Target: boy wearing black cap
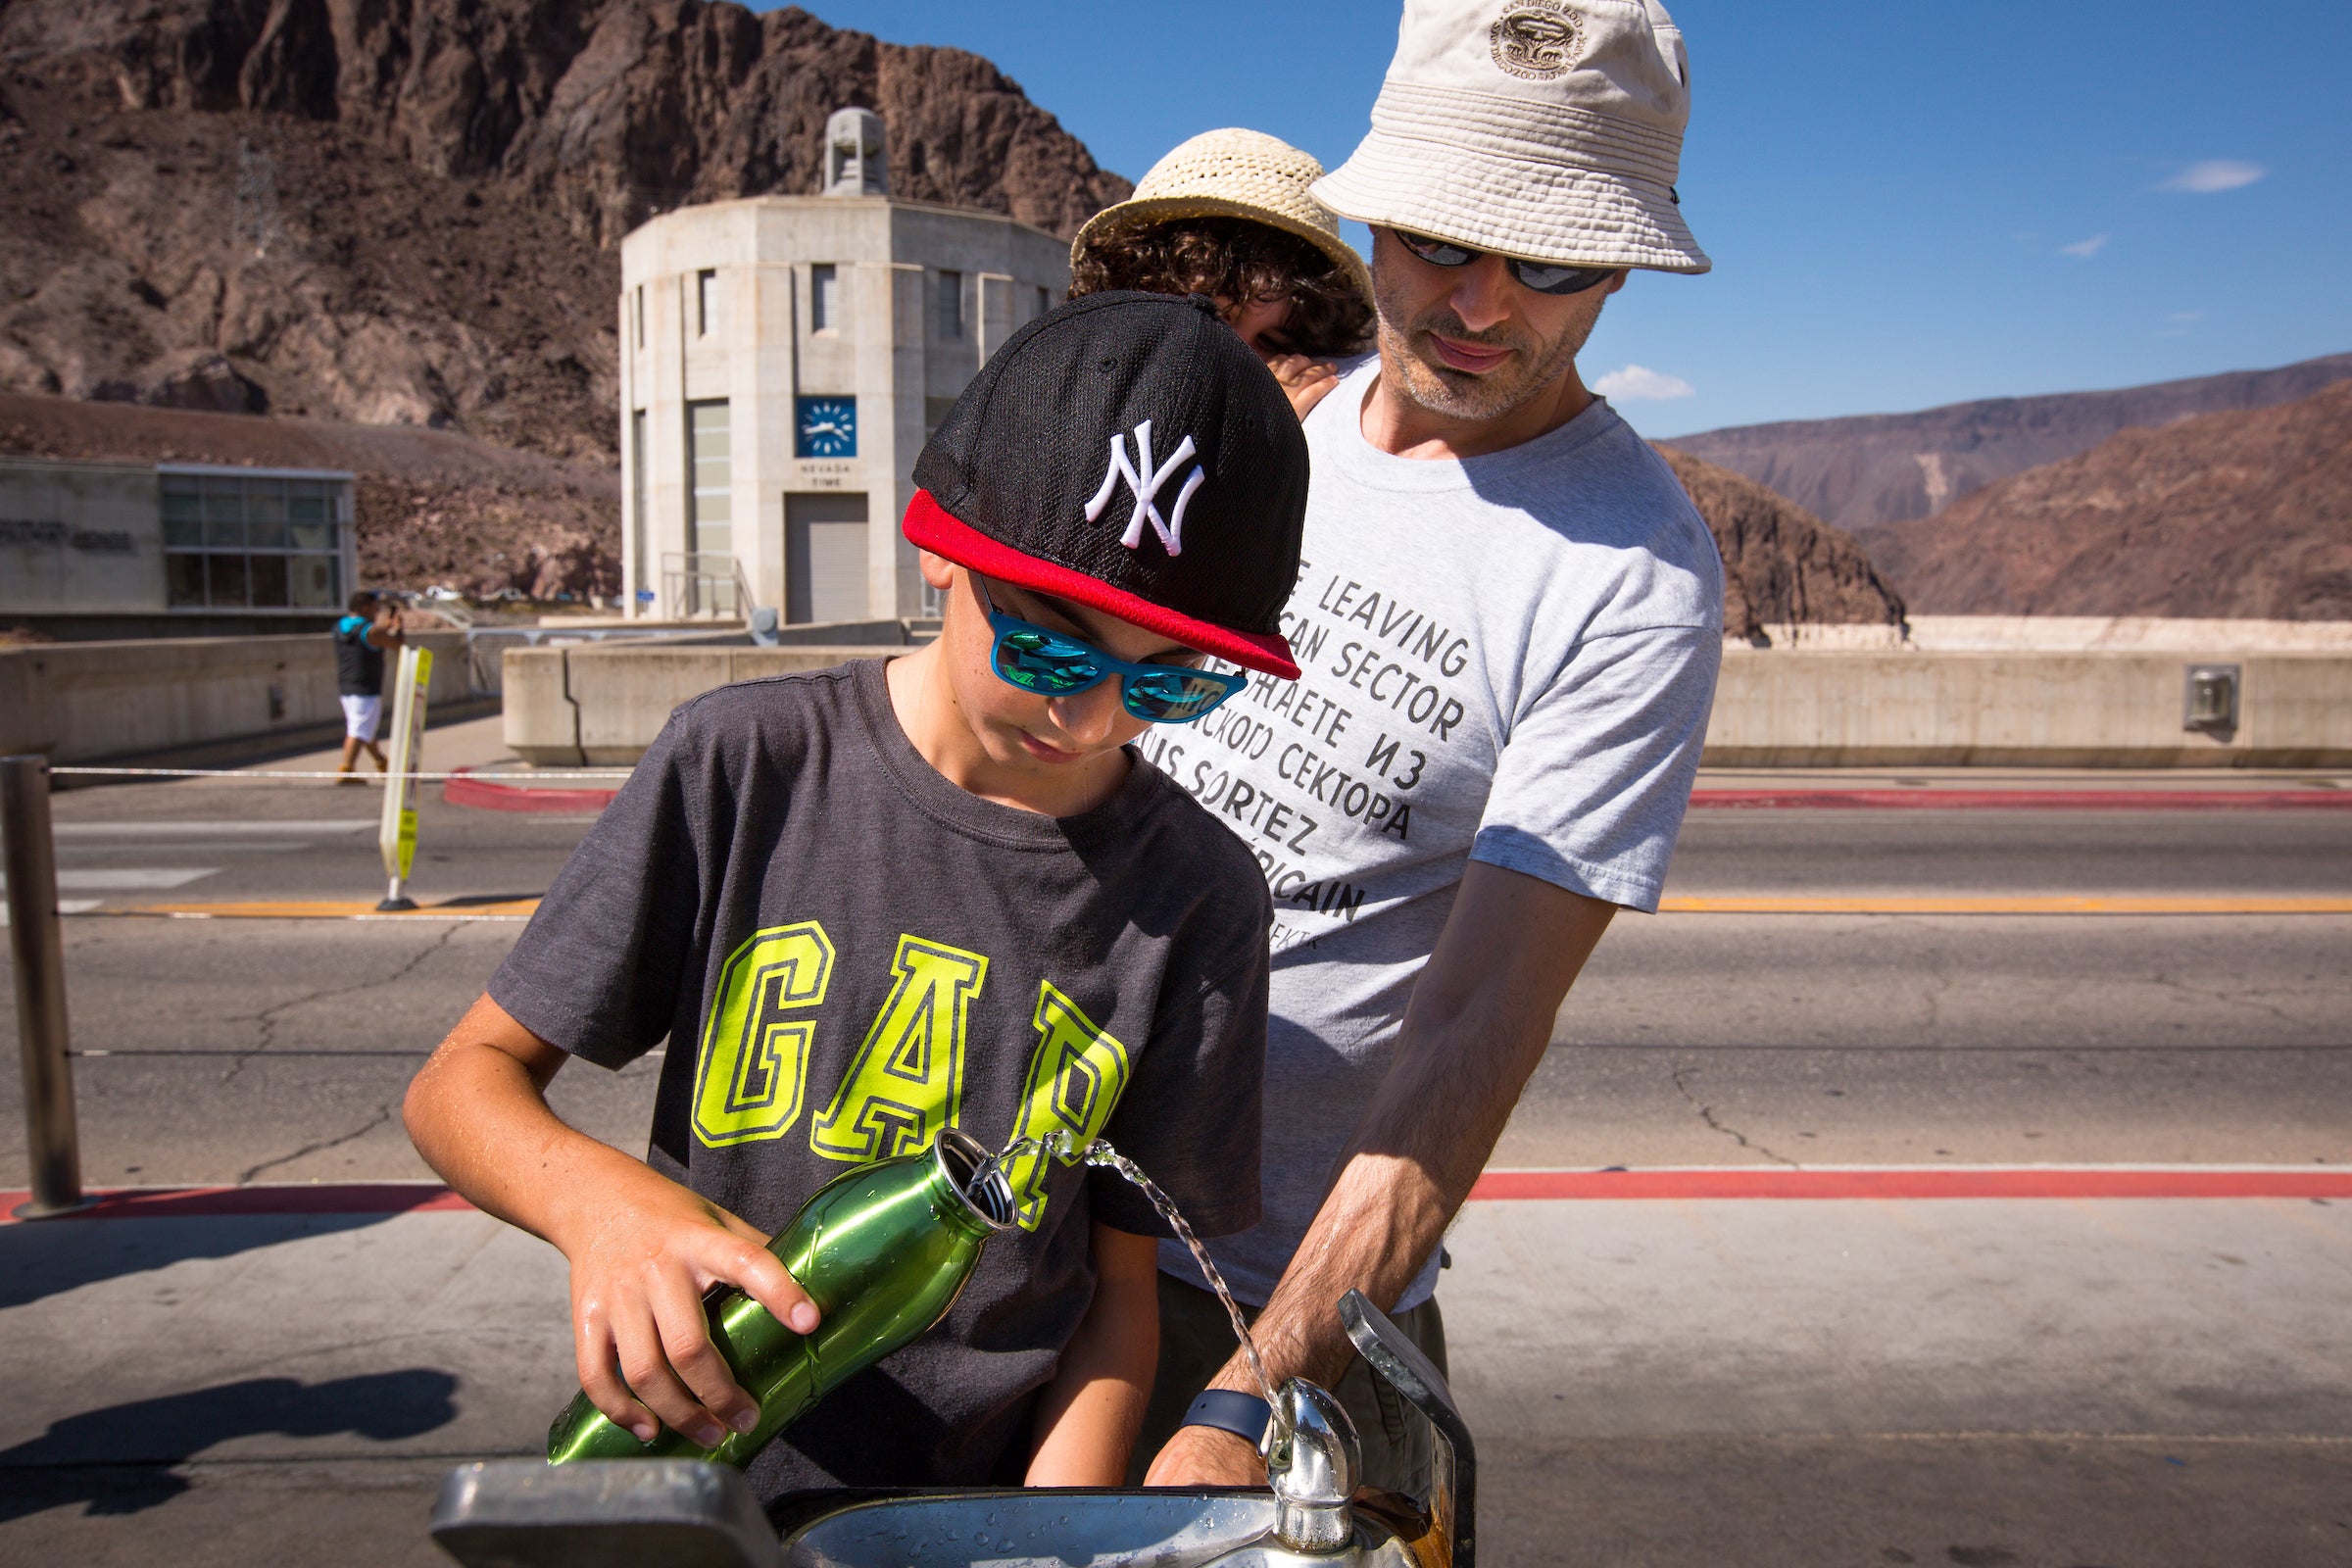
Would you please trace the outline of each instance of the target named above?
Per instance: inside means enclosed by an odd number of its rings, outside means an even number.
[[[1033,320],[985,367],[921,455],[905,529],[947,606],[940,640],[905,658],[725,687],[682,706],[564,869],[515,948],[409,1092],[407,1123],[421,1152],[461,1192],[567,1254],[581,1384],[605,1414],[650,1438],[659,1419],[707,1446],[755,1415],[708,1342],[700,1299],[716,1285],[740,1287],[804,1334],[817,1311],[761,1244],[818,1186],[856,1163],[919,1150],[952,1125],[994,1147],[1055,1130],[1107,1139],[1153,1175],[1204,1236],[1254,1224],[1270,901],[1252,857],[1200,807],[1125,744],[1153,722],[1190,722],[1244,686],[1208,658],[1295,679],[1277,618],[1295,578],[1306,484],[1304,440],[1279,385],[1204,301],[1102,293]],[[1120,1484],[1151,1381],[1156,1339],[1154,1211],[1111,1173],[1037,1154],[1009,1164],[1021,1221],[993,1243],[942,1327],[846,1384],[759,1456],[750,1473],[763,1495],[829,1485]],[[617,1068],[668,1037],[648,1155],[642,1164],[562,1124],[544,1087],[570,1054]]]

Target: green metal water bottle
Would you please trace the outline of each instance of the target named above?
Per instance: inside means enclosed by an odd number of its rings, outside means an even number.
[[[1008,1183],[985,1148],[951,1127],[926,1152],[857,1167],[819,1189],[768,1247],[817,1306],[823,1321],[804,1338],[741,1292],[731,1292],[707,1306],[712,1340],[740,1386],[759,1403],[761,1418],[754,1429],[707,1449],[665,1427],[649,1445],[604,1416],[582,1392],[549,1429],[550,1463],[591,1459],[679,1457],[710,1459],[741,1468],[771,1440],[847,1378],[922,1335],[943,1318],[963,1287],[988,1238],[1012,1225],[1016,1207]]]

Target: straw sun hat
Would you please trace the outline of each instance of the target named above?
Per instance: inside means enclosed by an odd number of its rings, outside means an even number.
[[[1151,168],[1128,200],[1099,212],[1084,225],[1071,245],[1074,266],[1090,243],[1115,229],[1188,218],[1226,217],[1255,221],[1297,236],[1330,257],[1368,305],[1373,300],[1369,273],[1363,259],[1341,238],[1336,216],[1307,190],[1325,172],[1316,158],[1270,135],[1240,127],[1204,132],[1178,145]]]
[[[1684,221],[1675,185],[1689,107],[1689,74],[1684,37],[1659,0],[1405,0],[1396,51],[1371,115],[1371,130],[1348,162],[1317,182],[1311,195],[1344,217],[1533,261],[1703,273],[1711,265]]]

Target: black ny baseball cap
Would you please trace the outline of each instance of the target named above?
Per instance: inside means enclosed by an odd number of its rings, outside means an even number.
[[[1297,576],[1308,476],[1307,450],[1298,420],[1271,371],[1220,318],[1211,300],[1121,291],[1085,296],[1035,319],[1014,333],[969,384],[917,459],[904,532],[917,546],[991,577],[1087,605],[1243,666],[1293,679],[1299,673],[1278,621]]]

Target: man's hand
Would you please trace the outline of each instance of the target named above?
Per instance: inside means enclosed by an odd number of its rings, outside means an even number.
[[[575,1350],[580,1386],[600,1411],[649,1444],[664,1425],[704,1447],[716,1447],[728,1431],[749,1432],[758,1422],[759,1406],[735,1382],[710,1336],[703,1298],[716,1286],[742,1290],[797,1334],[812,1333],[820,1320],[816,1307],[765,1246],[767,1239],[749,1223],[642,1165],[642,1176],[576,1239],[568,1246]]]
[[[1558,1007],[1616,908],[1532,876],[1474,861],[1468,866],[1435,951],[1417,980],[1387,1074],[1340,1161],[1339,1173],[1298,1250],[1253,1327],[1253,1338],[1275,1383],[1296,1375],[1334,1389],[1354,1355],[1333,1309],[1348,1289],[1357,1289],[1385,1309],[1395,1302],[1438,1245],[1492,1152],[1523,1087],[1547,1048]],[[1216,1484],[1232,1473],[1239,1439],[1227,1449],[1189,1427],[1166,1444],[1149,1472],[1157,1485]],[[1238,1351],[1211,1386],[1255,1387]]]
[[[1302,420],[1312,410],[1340,381],[1335,365],[1312,360],[1299,354],[1276,355],[1266,362],[1291,403],[1298,417]]]
[[[1144,1481],[1148,1488],[1186,1488],[1226,1486],[1262,1488],[1268,1485],[1268,1473],[1260,1456],[1243,1438],[1218,1428],[1191,1426],[1180,1428],[1155,1457]]]

